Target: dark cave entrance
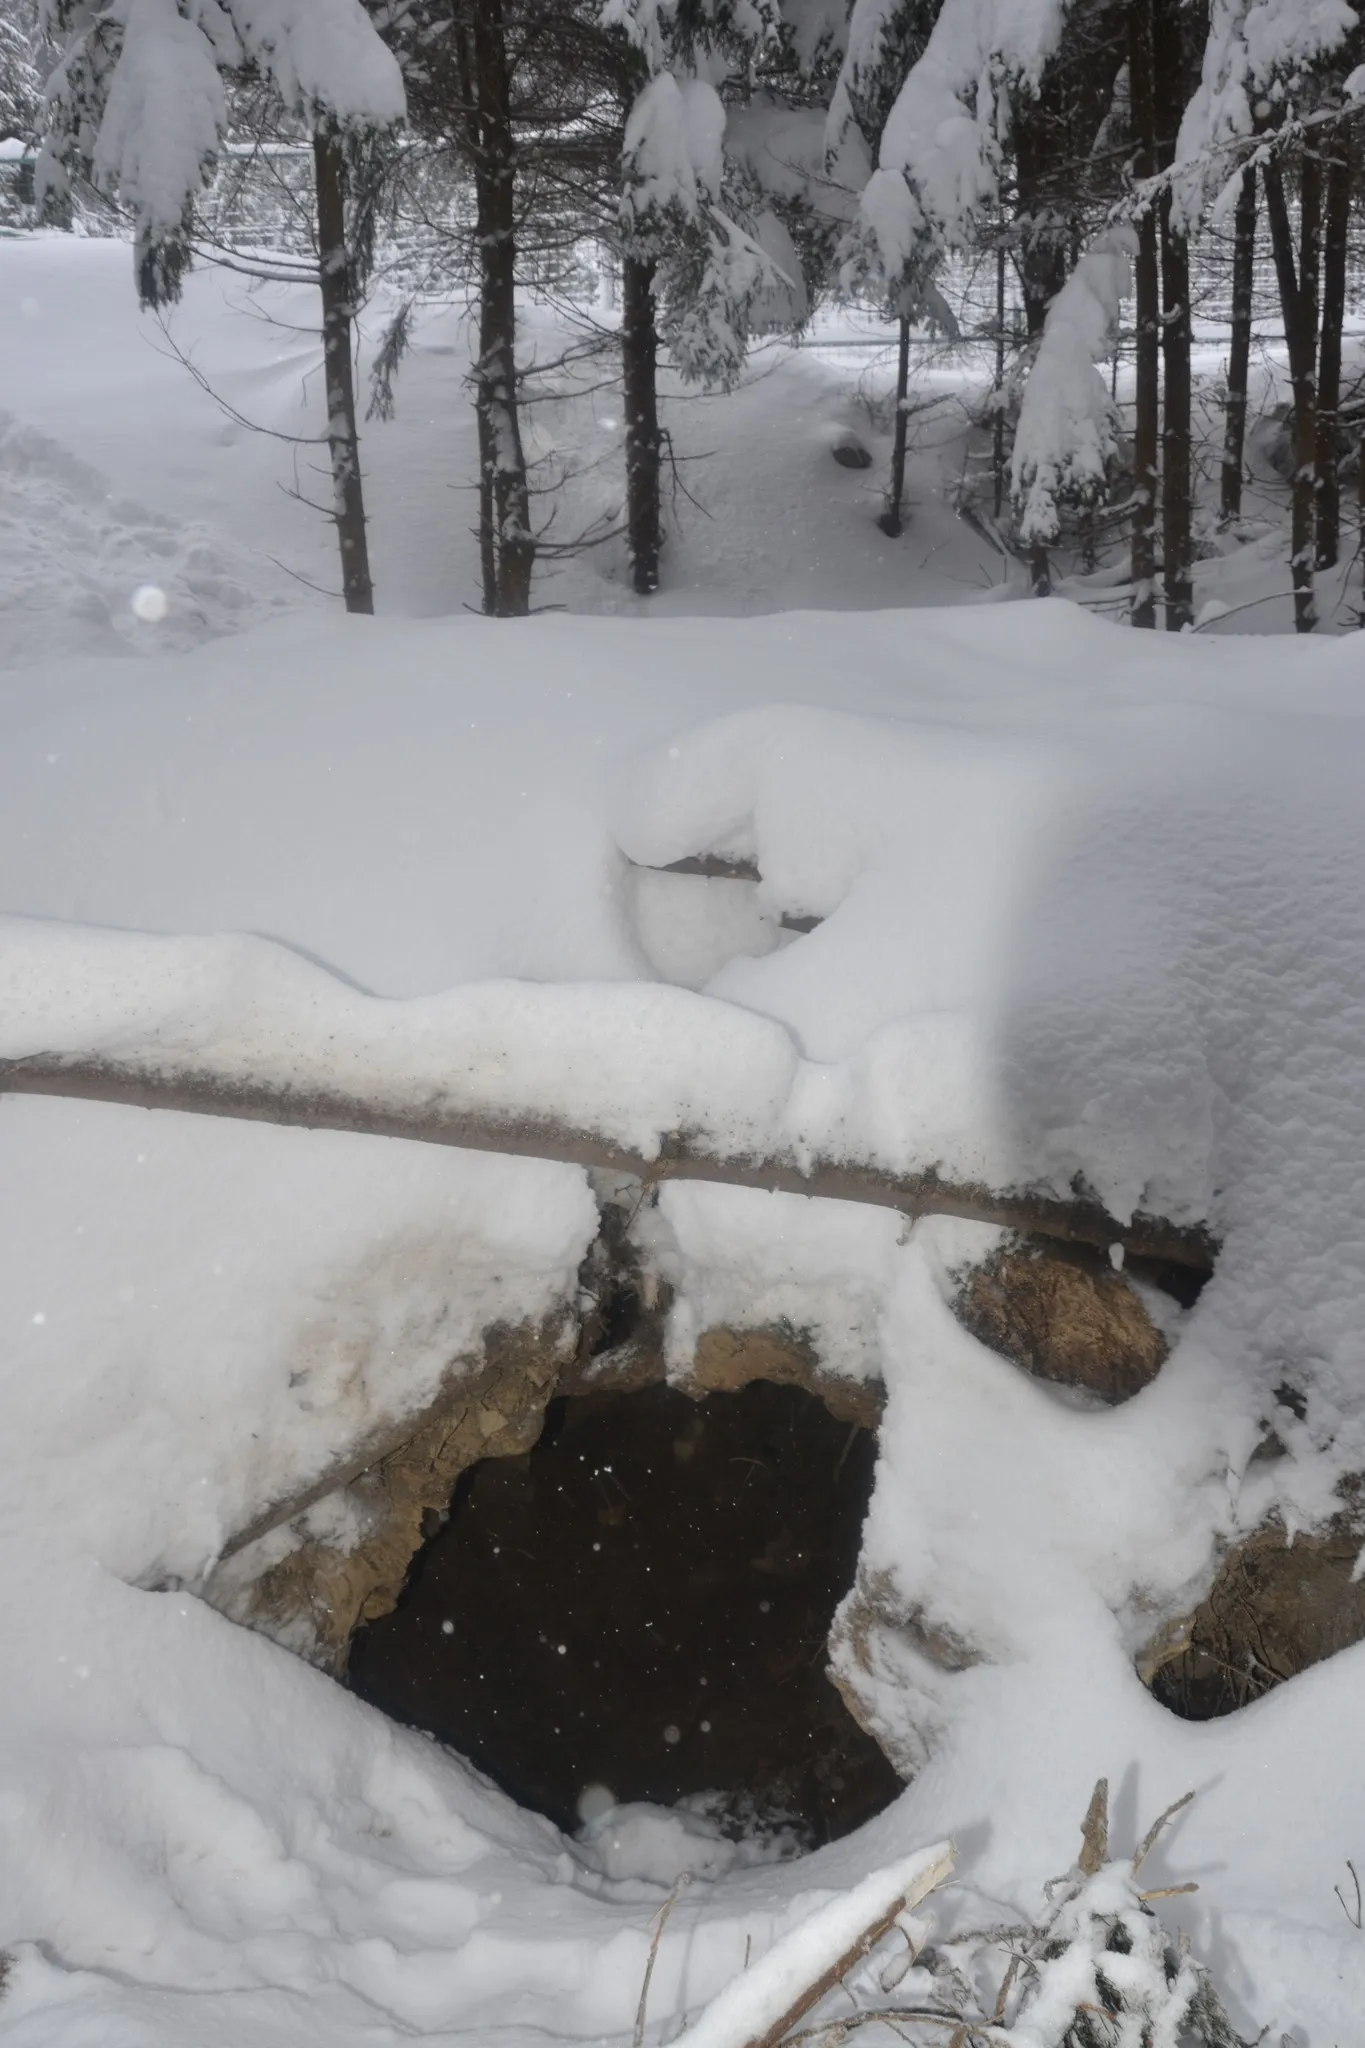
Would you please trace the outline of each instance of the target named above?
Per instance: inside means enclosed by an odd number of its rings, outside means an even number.
[[[555,1400],[536,1448],[519,1458],[485,1460],[460,1478],[447,1520],[418,1554],[396,1611],[356,1632],[348,1670],[351,1689],[397,1720],[426,1730],[474,1762],[518,1801],[573,1831],[584,1791],[605,1785],[617,1800],[670,1804],[689,1794],[719,1793],[732,1819],[787,1820],[810,1845],[851,1832],[899,1793],[901,1780],[825,1675],[826,1639],[835,1607],[852,1584],[875,1459],[875,1433],[834,1420],[819,1399],[799,1388],[761,1382],[696,1401],[663,1386]]]

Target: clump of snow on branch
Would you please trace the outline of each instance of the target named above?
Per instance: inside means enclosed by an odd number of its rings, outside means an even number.
[[[1175,195],[1181,219],[1193,225],[1211,193],[1216,192],[1215,215],[1228,211],[1234,203],[1242,166],[1241,158],[1228,155],[1227,144],[1252,135],[1258,124],[1258,104],[1266,94],[1279,98],[1295,78],[1340,47],[1358,26],[1356,11],[1343,0],[1315,0],[1305,7],[1300,0],[1212,0],[1200,81],[1182,117],[1177,141]]]
[[[1065,11],[1063,0],[946,0],[921,57],[910,70],[890,110],[881,139],[877,169],[864,194],[863,226],[878,250],[885,275],[893,281],[914,252],[929,245],[961,243],[981,208],[995,195],[1013,94],[1035,91],[1044,66],[1059,42]]]
[[[619,29],[644,56],[652,72],[630,109],[624,134],[619,219],[627,251],[656,263],[661,333],[684,377],[728,388],[739,375],[752,322],[768,306],[800,298],[801,280],[788,274],[781,261],[791,244],[756,232],[720,205],[724,171],[725,109],[713,85],[689,72],[685,52],[670,47],[665,31],[674,10],[650,0],[636,7],[623,0],[608,0],[601,17],[605,25]],[[768,10],[745,5],[729,9],[723,27],[733,37],[756,44],[772,27]]]
[[[621,222],[627,237],[634,239],[655,229],[670,214],[686,225],[698,222],[705,201],[718,198],[722,177],[721,149],[726,114],[714,87],[698,79],[677,80],[671,72],[661,71],[645,85],[631,109],[624,136]]]
[[[1102,497],[1119,447],[1120,426],[1115,406],[1096,362],[1106,354],[1118,323],[1121,298],[1130,290],[1129,259],[1133,244],[1131,229],[1110,231],[1084,256],[1049,309],[1044,332],[1024,390],[1013,453],[1011,489],[1018,509],[1020,536],[1027,543],[1045,543],[1057,539],[1061,505],[1092,505]]]
[[[84,0],[47,0],[46,23],[65,48],[48,86],[48,130],[37,174],[40,192],[61,192],[75,171],[89,176],[99,190],[120,200],[133,216],[139,291],[145,302],[158,305],[176,299],[188,263],[192,204],[214,166],[227,124],[224,74],[250,66],[272,85],[286,110],[312,123],[334,122],[347,132],[370,135],[400,121],[406,109],[401,74],[358,0],[114,0],[97,10]]]

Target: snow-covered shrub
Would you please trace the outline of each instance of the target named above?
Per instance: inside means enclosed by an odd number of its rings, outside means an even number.
[[[1047,1887],[1050,1908],[1038,1923],[967,1934],[924,1952],[916,1980],[930,1986],[928,1999],[902,2000],[925,2017],[934,2009],[959,2023],[961,2048],[994,2043],[999,2048],[1251,2048],[1233,2028],[1206,1967],[1194,1957],[1188,1938],[1165,1927],[1155,1909],[1156,1901],[1197,1888],[1191,1884],[1146,1889],[1142,1867],[1166,1822],[1190,1802],[1190,1793],[1159,1817],[1131,1860],[1108,1858],[1108,1781],[1100,1780],[1086,1815],[1078,1863],[1068,1875]]]
[[[1086,253],[1052,304],[1024,389],[1015,436],[1011,478],[1021,540],[1028,545],[1047,544],[1059,537],[1061,507],[1092,507],[1103,499],[1119,450],[1120,431],[1117,410],[1096,361],[1105,355],[1118,322],[1120,301],[1128,289],[1132,230],[1112,230]]]

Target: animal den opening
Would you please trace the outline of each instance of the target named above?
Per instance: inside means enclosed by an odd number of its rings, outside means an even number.
[[[348,1664],[351,1688],[396,1719],[428,1731],[470,1759],[517,1800],[572,1830],[612,1798],[669,1805],[691,1795],[715,1795],[714,1809],[734,1830],[785,1822],[809,1846],[845,1834],[890,1803],[902,1781],[826,1676],[826,1642],[835,1607],[852,1584],[875,1459],[874,1433],[835,1420],[815,1395],[758,1380],[740,1391],[693,1400],[665,1386],[556,1399],[536,1448],[519,1457],[486,1460],[461,1475],[445,1523],[417,1555],[396,1611],[356,1631]]]

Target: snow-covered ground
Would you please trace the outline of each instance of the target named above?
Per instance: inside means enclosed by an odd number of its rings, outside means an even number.
[[[679,407],[696,462],[665,599],[642,617],[611,556],[578,558],[544,591],[578,612],[501,626],[460,612],[473,593],[459,325],[433,321],[369,455],[382,618],[347,622],[273,564],[326,579],[328,537],[286,493],[294,451],[230,426],[133,311],[126,249],[51,237],[0,248],[16,306],[1,339],[12,515],[51,537],[48,566],[5,549],[0,735],[0,1057],[57,1049],[352,1059],[428,1092],[448,1059],[453,1090],[616,1115],[634,1136],[682,1111],[877,1161],[1065,1186],[1081,1171],[1121,1216],[1142,1205],[1223,1234],[1221,1265],[1154,1385],[1116,1411],[1080,1411],[970,1339],[946,1310],[947,1270],[982,1230],[733,1189],[667,1189],[660,1226],[679,1288],[671,1348],[719,1317],[816,1326],[837,1369],[884,1376],[889,1400],[864,1557],[906,1612],[973,1645],[980,1661],[946,1674],[888,1640],[874,1701],[890,1740],[928,1754],[901,1801],[858,1834],[800,1861],[700,1877],[672,1910],[650,1985],[651,2039],[671,2034],[831,1894],[949,1834],[963,1878],[948,1919],[1012,1916],[1072,1861],[1090,1786],[1111,1777],[1118,1849],[1190,1786],[1199,1794],[1149,1866],[1154,1884],[1200,1882],[1168,1909],[1212,1963],[1247,2031],[1346,2048],[1365,2009],[1365,1944],[1333,1892],[1365,1845],[1365,1793],[1350,1760],[1365,1688],[1365,1646],[1345,1652],[1224,1722],[1188,1725],[1155,1704],[1132,1669],[1142,1636],[1201,1587],[1217,1541],[1278,1506],[1299,1527],[1328,1511],[1335,1478],[1364,1468],[1365,1199],[1359,1173],[1365,1113],[1365,747],[1353,642],[1135,635],[1064,604],[961,604],[1000,573],[991,552],[930,495],[952,451],[918,458],[916,522],[896,547],[872,526],[878,474],[836,468],[827,435],[859,415],[842,363],[778,351],[735,398]],[[0,1100],[0,1633],[0,1946],[15,1956],[0,2004],[0,2040],[24,2048],[236,2048],[629,2039],[664,1883],[617,1876],[438,1751],[194,1597],[226,1536],[435,1384],[444,1363],[492,1320],[539,1314],[569,1296],[596,1213],[577,1169],[379,1140],[12,1096]],[[175,331],[240,410],[295,431],[313,353],[199,278]],[[762,885],[640,882],[629,864],[715,847],[757,856]],[[551,411],[566,449],[619,458],[619,425],[603,392]],[[1275,1410],[1282,1457],[1252,1462],[1275,1386],[1290,1381],[1306,1414]],[[587,517],[616,489],[604,466],[570,489]],[[147,582],[171,600],[161,624],[124,614]],[[34,919],[168,936],[163,948]],[[815,932],[781,933],[779,911],[822,914]],[[641,1043],[669,1047],[653,1093]]]

